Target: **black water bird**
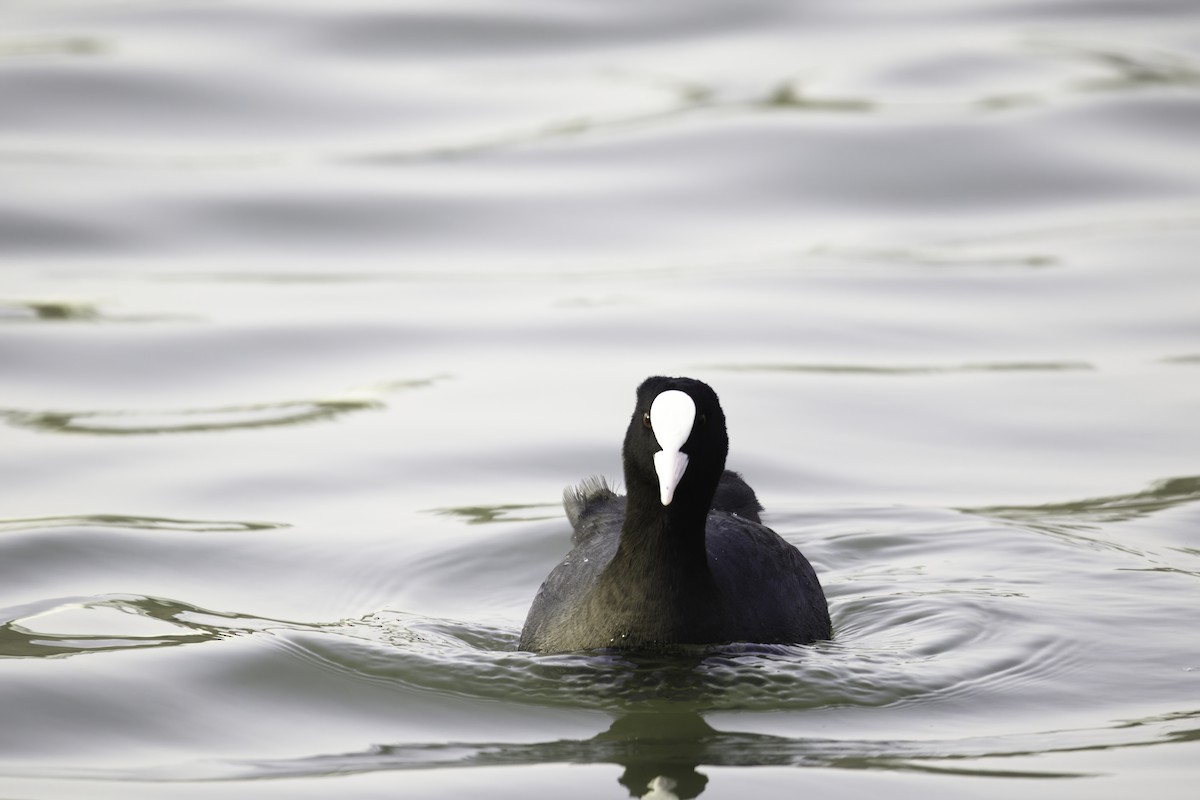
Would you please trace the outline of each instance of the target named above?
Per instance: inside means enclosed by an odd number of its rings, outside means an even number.
[[[527,616],[518,646],[524,650],[547,653],[607,648],[650,651],[669,650],[683,646],[733,643],[796,644],[830,638],[832,632],[827,603],[817,577],[805,556],[758,520],[762,509],[752,489],[736,473],[725,470],[728,438],[724,414],[714,391],[707,384],[690,378],[651,377],[642,382],[622,450],[627,496],[616,495],[602,478],[590,478],[564,492],[564,507],[574,530],[572,550],[544,581]]]

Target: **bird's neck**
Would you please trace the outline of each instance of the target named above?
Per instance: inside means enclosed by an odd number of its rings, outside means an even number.
[[[705,538],[708,510],[712,502],[686,502],[687,498],[676,497],[670,506],[662,506],[655,489],[643,490],[630,486],[626,509],[626,516],[622,527],[618,552],[626,556],[639,555],[642,563],[655,564],[661,569],[670,570],[678,568],[695,574],[697,570],[705,575],[708,571]]]
[[[636,488],[628,485],[627,510],[616,552],[602,573],[594,591],[600,601],[594,605],[599,611],[594,624],[607,632],[609,640],[633,647],[652,647],[662,643],[700,643],[712,641],[717,634],[711,629],[712,621],[718,617],[715,604],[719,603],[719,594],[706,554],[705,529],[707,509],[703,504],[688,506],[702,510],[689,513],[674,505],[662,507],[655,486],[653,496],[638,497]]]

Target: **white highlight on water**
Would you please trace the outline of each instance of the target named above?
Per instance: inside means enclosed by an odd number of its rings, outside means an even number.
[[[676,781],[666,776],[657,776],[649,782],[648,787],[650,791],[641,796],[641,800],[679,800],[679,797],[672,791],[677,785]]]

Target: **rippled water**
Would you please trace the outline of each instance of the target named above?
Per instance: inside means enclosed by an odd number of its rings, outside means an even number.
[[[1200,736],[1200,458],[1200,156],[1200,7],[1186,2],[719,2],[42,2],[0,8],[0,567],[0,793],[7,797],[644,797],[737,797],[1192,796]],[[569,546],[560,488],[595,472],[619,477],[619,447],[636,384],[651,373],[696,375],[719,390],[730,422],[731,460],[767,505],[766,522],[808,554],[829,593],[835,640],[801,648],[722,648],[669,658],[599,654],[536,656],[516,651],[519,628],[538,584]]]

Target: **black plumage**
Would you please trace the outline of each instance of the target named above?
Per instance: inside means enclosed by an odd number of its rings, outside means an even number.
[[[731,643],[807,643],[832,636],[827,604],[815,571],[800,552],[758,521],[761,508],[753,491],[738,474],[725,470],[728,442],[724,413],[711,387],[695,379],[652,377],[642,383],[622,450],[627,496],[616,495],[601,478],[591,478],[564,492],[564,507],[574,530],[572,551],[549,575],[534,600],[521,634],[520,649],[545,653],[604,648],[654,651],[680,646]],[[660,444],[659,439],[671,439],[669,413],[659,411],[658,396],[673,392],[674,405],[684,407],[685,420],[675,443]],[[686,464],[672,492],[664,488],[670,468],[655,467],[660,449],[682,452]],[[690,430],[686,422],[687,401],[680,392],[695,405]],[[663,418],[652,423],[651,410]]]

